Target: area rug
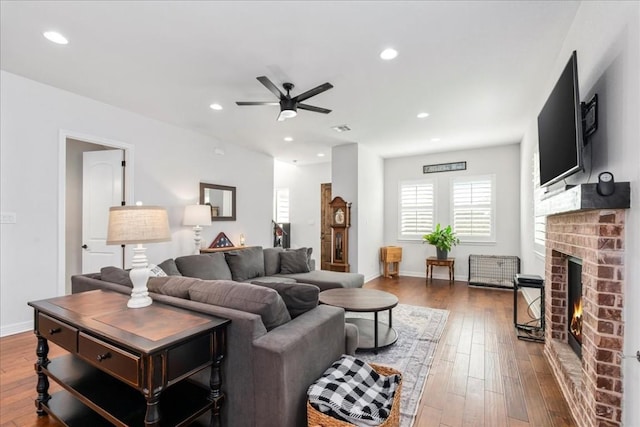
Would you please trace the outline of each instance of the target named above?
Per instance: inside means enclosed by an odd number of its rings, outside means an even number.
[[[396,343],[386,348],[380,349],[376,355],[371,351],[357,351],[356,356],[366,361],[389,366],[401,371],[403,375],[401,398],[401,427],[409,427],[413,425],[428,373],[432,364],[438,343],[446,324],[449,312],[445,310],[400,304],[393,309],[393,326],[399,335]],[[346,318],[358,317],[374,319],[372,313],[358,313],[348,312]],[[381,322],[387,323],[388,311],[383,311],[378,315]]]

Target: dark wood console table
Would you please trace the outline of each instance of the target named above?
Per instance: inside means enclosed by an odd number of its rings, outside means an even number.
[[[37,340],[35,369],[38,377],[36,406],[38,415],[51,415],[65,425],[170,426],[186,426],[211,410],[210,426],[221,426],[220,412],[223,400],[221,363],[226,349],[226,326],[230,321],[157,303],[144,308],[129,309],[126,305],[129,296],[122,294],[98,290],[28,303],[34,308],[34,330]],[[208,388],[188,379],[190,376],[210,366],[212,370]],[[52,360],[48,360],[49,340],[70,352]],[[49,378],[61,385],[64,389],[49,396]]]

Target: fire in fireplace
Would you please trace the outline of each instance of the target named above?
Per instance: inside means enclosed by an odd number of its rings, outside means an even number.
[[[567,278],[568,296],[568,343],[577,355],[581,358],[583,313],[582,282],[582,260],[572,257],[568,257],[568,273]]]
[[[573,312],[571,319],[570,326],[570,331],[573,336],[582,344],[582,316],[583,312],[582,307],[582,298],[579,298],[578,302],[574,303]]]

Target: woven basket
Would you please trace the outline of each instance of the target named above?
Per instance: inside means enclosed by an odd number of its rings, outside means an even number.
[[[354,427],[354,425],[345,421],[339,420],[321,412],[316,409],[307,401],[307,425],[310,427]],[[400,382],[395,392],[390,413],[388,417],[379,427],[399,427],[400,423],[400,399],[402,384],[402,377],[400,377]],[[370,365],[379,375],[388,376],[394,374],[401,374],[400,372],[392,368],[371,363]]]

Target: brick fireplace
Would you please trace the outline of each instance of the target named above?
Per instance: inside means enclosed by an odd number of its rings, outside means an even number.
[[[545,320],[546,324],[544,353],[550,365],[578,425],[586,427],[608,427],[621,425],[622,377],[620,352],[623,346],[623,325],[622,321],[624,272],[624,227],[625,209],[609,210],[585,210],[548,216],[547,221],[545,280]],[[567,281],[569,256],[582,260],[582,360],[568,345],[568,296]]]

